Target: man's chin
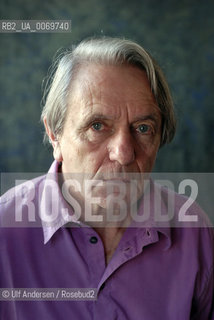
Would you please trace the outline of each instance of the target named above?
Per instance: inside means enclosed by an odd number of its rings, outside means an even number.
[[[85,216],[84,218],[85,222],[93,227],[115,227],[122,226],[126,227],[129,225],[130,217],[130,200],[115,201],[115,195],[110,195],[107,197],[99,197],[99,203],[86,202],[85,211]]]

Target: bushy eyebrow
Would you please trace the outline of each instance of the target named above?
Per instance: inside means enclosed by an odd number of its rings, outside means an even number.
[[[159,114],[153,113],[152,114],[148,114],[148,115],[141,116],[134,118],[134,119],[133,123],[147,120],[151,120],[157,124],[158,124],[158,123],[161,119],[162,118],[157,115]]]
[[[114,118],[113,117],[109,115],[105,115],[101,113],[97,113],[95,114],[91,114],[87,116],[83,119],[83,122],[79,130],[82,130],[86,128],[91,124],[96,121],[101,120],[114,120]],[[133,119],[132,123],[129,125],[131,125],[136,122],[142,122],[140,121],[150,120],[154,122],[156,124],[158,124],[159,117],[158,116],[156,113],[152,113],[150,114],[139,116]]]
[[[101,120],[113,120],[113,117],[109,116],[110,115],[105,115],[101,113],[97,113],[95,114],[91,114],[87,116],[87,114],[84,118],[82,122],[81,129],[87,128],[89,125],[96,121]]]

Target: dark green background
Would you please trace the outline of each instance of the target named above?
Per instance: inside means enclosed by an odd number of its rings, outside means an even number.
[[[171,144],[162,148],[159,153],[155,171],[178,171],[209,172],[214,171],[214,113],[213,109],[214,89],[214,1],[182,1],[152,0],[140,1],[132,0],[128,1],[112,0],[108,1],[92,0],[77,1],[57,0],[49,2],[48,1],[1,1],[0,9],[1,19],[72,19],[72,33],[20,34],[0,34],[1,49],[0,54],[0,86],[1,90],[0,121],[0,168],[2,172],[13,171],[21,171],[46,172],[52,160],[52,151],[42,145],[43,127],[39,124],[41,109],[40,103],[41,97],[41,84],[54,55],[59,48],[71,46],[86,37],[96,35],[122,36],[137,41],[153,54],[164,70],[171,88],[177,112],[178,122],[177,136]]]

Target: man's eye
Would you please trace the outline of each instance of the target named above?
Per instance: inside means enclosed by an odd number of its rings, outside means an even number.
[[[96,122],[92,124],[92,126],[93,130],[98,131],[99,131],[103,128],[103,124],[99,122]]]
[[[150,131],[150,126],[145,124],[142,124],[138,126],[137,131],[140,133],[148,133],[146,132]]]

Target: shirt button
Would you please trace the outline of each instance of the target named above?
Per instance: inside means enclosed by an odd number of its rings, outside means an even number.
[[[97,237],[93,236],[90,238],[90,243],[95,244],[98,242],[98,241]]]

